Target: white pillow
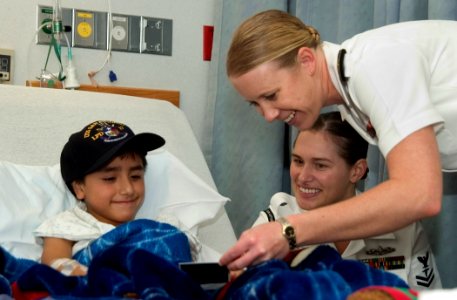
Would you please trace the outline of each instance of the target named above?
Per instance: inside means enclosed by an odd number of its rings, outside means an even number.
[[[143,205],[137,215],[137,218],[156,218],[158,214],[173,215],[177,217],[181,223],[196,234],[198,229],[198,225],[206,221],[214,218],[219,211],[225,204],[228,198],[222,196],[183,164],[181,161],[169,152],[163,149],[159,149],[151,152],[147,157],[148,164],[145,176],[145,200]]]
[[[60,172],[59,165],[47,167],[19,165],[6,162],[0,162],[0,245],[10,251],[11,253],[20,257],[35,259],[39,257],[42,249],[35,242],[33,231],[43,220],[75,204],[75,200],[64,184]]]
[[[59,165],[49,166],[29,166],[0,161],[0,245],[15,256],[38,260],[41,255],[41,246],[36,241],[33,232],[45,219],[75,205],[76,201],[74,197],[66,187],[61,177]],[[224,205],[228,199],[223,197],[191,171],[173,155],[164,149],[160,149],[150,153],[147,157],[148,165],[145,177],[145,185],[146,193],[144,203],[136,218],[148,218],[153,219],[160,214],[173,215],[194,233],[197,234],[199,224],[213,218]]]

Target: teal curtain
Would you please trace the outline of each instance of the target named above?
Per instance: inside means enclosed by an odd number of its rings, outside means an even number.
[[[225,74],[225,58],[232,34],[237,25],[247,17],[259,11],[274,8],[290,12],[318,29],[323,40],[338,43],[360,32],[388,24],[412,20],[431,19],[446,19],[457,20],[457,0],[265,0],[246,1],[236,0],[219,0],[216,17],[219,22],[216,26],[216,62],[212,67],[210,79],[210,96],[213,104],[208,110],[213,117],[208,120],[212,138],[209,164],[219,191],[233,200],[227,206],[227,211],[235,230],[238,235],[252,224],[259,212],[268,206],[270,197],[275,193],[281,191],[290,192],[290,183],[285,179],[288,175],[287,162],[288,152],[287,146],[296,132],[292,129],[288,129],[280,122],[269,124],[259,117],[256,112],[245,103],[231,86]],[[457,287],[457,174],[445,174],[444,183],[443,209],[441,215],[423,221],[435,254],[444,287]],[[387,174],[384,160],[376,147],[369,147],[369,164],[370,172],[364,188],[368,189],[386,178]]]
[[[287,9],[287,1],[261,0],[252,1],[234,0],[220,2],[218,9],[219,21],[215,31],[220,48],[216,50],[217,54],[217,64],[213,65],[217,74],[210,86],[216,86],[212,92],[216,100],[214,104],[214,117],[212,127],[213,140],[210,167],[219,192],[232,200],[225,206],[237,236],[245,229],[250,227],[257,217],[259,212],[268,206],[270,198],[274,193],[282,190],[283,152],[285,125],[280,123],[268,123],[238,95],[229,82],[225,72],[226,53],[230,43],[233,32],[240,23],[249,16],[265,9]]]

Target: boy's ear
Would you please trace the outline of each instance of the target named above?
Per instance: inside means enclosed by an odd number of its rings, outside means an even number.
[[[85,198],[85,194],[84,185],[82,182],[78,181],[73,181],[72,183],[72,187],[76,197],[78,200],[82,200]]]
[[[368,167],[367,160],[365,159],[359,159],[353,166],[351,170],[350,180],[352,183],[356,183],[361,179],[362,179],[367,171]]]

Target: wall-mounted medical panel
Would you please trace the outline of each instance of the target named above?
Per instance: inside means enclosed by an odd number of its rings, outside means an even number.
[[[112,28],[111,41],[111,49],[119,51],[140,52],[141,28],[141,16],[135,16],[116,14],[112,14],[112,24],[110,28]]]
[[[95,16],[94,12],[88,11],[74,10],[74,18],[75,16],[73,31],[73,42],[74,40],[73,47],[82,47],[93,48],[95,45]]]
[[[79,10],[74,10],[73,44],[74,47],[80,47],[107,50],[107,38],[108,32],[107,28],[108,18],[108,14],[104,12],[100,12]]]
[[[142,34],[142,44],[141,53],[147,53],[172,56],[172,20],[168,19],[151,18],[147,17],[142,17],[142,28],[143,26]]]
[[[120,14],[77,9],[62,8],[63,22],[64,27],[69,31],[66,34],[72,47],[79,48],[85,48],[105,50],[109,49],[109,43],[111,40],[111,50],[129,52],[151,54],[167,55],[171,56],[172,52],[172,19],[167,19]],[[43,25],[52,21],[52,16],[53,8],[48,6],[38,6],[37,11],[37,44],[50,44],[52,35],[52,27]],[[66,41],[61,41],[62,45],[67,46]]]
[[[129,16],[129,26],[128,24],[129,32],[129,36],[128,51],[133,52],[138,52],[138,54],[141,50],[141,30],[142,32],[141,21],[142,17],[138,16]]]
[[[52,26],[53,8],[45,6],[37,6],[37,23],[36,44],[49,44],[51,41]],[[72,32],[71,32],[73,21],[73,10],[66,8],[62,8],[62,23],[64,31],[66,30],[69,32],[65,32],[69,42],[72,46]],[[63,38],[60,43],[64,46],[67,46],[67,41]]]
[[[128,16],[112,14],[112,25],[111,42],[111,46],[113,50],[121,50],[126,51],[128,50],[129,32],[129,20]]]
[[[95,44],[93,48],[98,49],[104,50],[108,49],[108,38],[109,30],[107,25],[109,21],[109,17],[108,13],[104,12],[94,12],[95,16],[95,34],[94,38],[95,40]]]
[[[0,84],[11,84],[13,80],[13,63],[14,51],[10,49],[0,49]]]

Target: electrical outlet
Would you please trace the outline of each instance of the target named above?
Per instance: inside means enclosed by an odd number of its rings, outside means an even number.
[[[165,55],[171,56],[172,50],[172,20],[168,19],[151,18],[147,17],[142,17],[143,34],[142,39],[142,47],[141,52],[146,53]]]
[[[7,83],[7,84],[11,84],[13,79],[13,56],[14,52],[13,50],[5,49],[0,49],[0,84]]]
[[[37,23],[36,44],[48,44],[51,42],[52,28],[51,24],[53,15],[53,8],[48,6],[42,6],[38,5],[37,8]],[[66,35],[68,39],[69,44],[72,45],[72,36],[71,31],[73,20],[73,10],[68,8],[62,8],[62,23],[64,30],[67,30]],[[67,41],[62,39],[61,44],[63,46],[67,46]]]

